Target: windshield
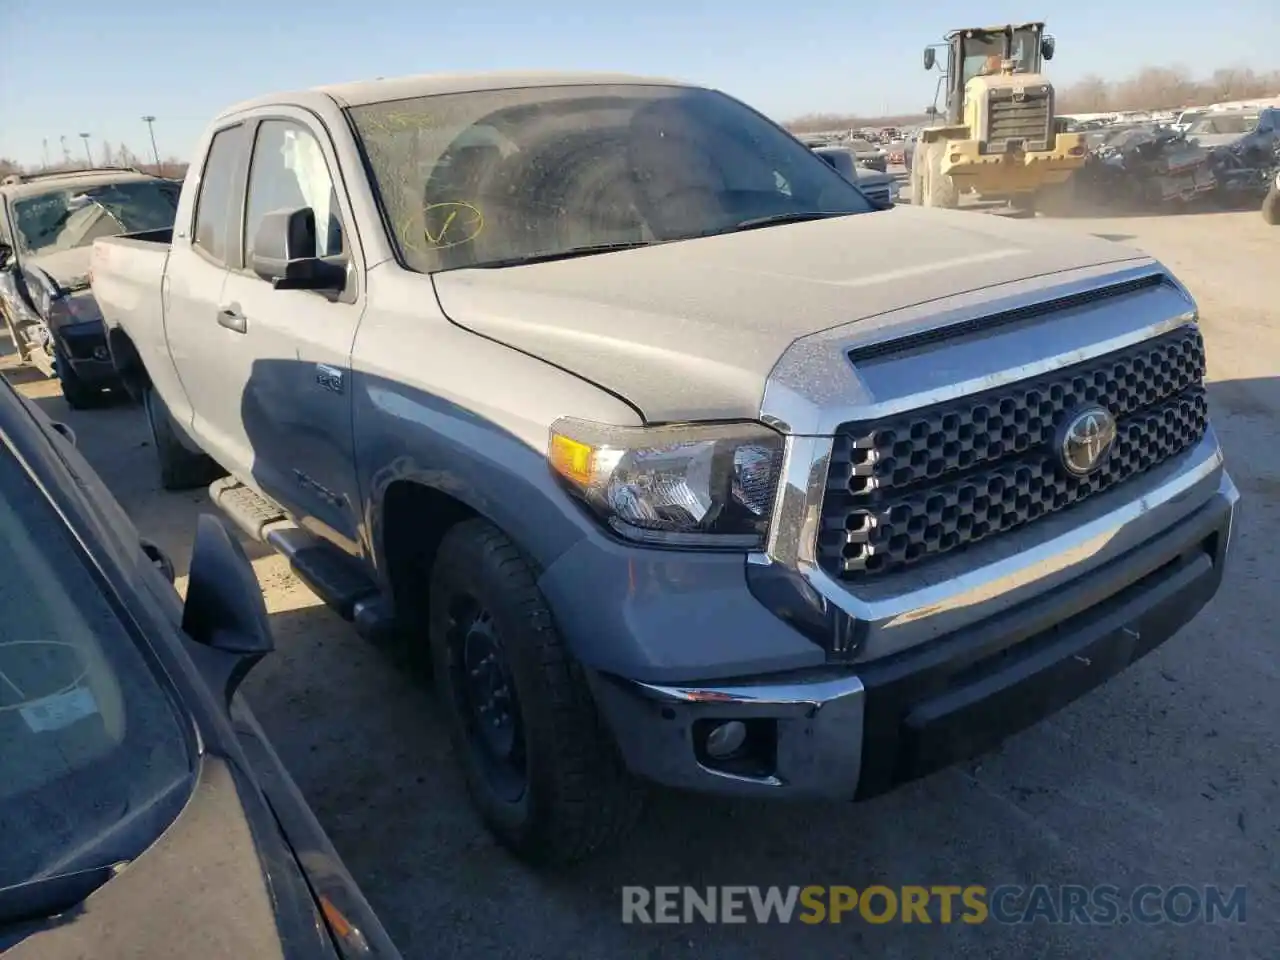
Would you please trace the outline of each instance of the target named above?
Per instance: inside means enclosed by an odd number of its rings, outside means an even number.
[[[0,707],[0,890],[37,878],[129,860],[147,847],[167,824],[155,822],[156,812],[171,809],[166,803],[191,782],[192,760],[184,731],[167,694],[59,519],[12,457],[0,457]]]
[[[1226,115],[1214,117],[1205,117],[1196,121],[1189,129],[1189,134],[1217,135],[1247,134],[1253,131],[1258,123],[1258,116],[1234,115]]]
[[[168,181],[146,180],[84,187],[68,187],[16,200],[13,206],[19,241],[24,252],[34,255],[89,246],[96,238],[173,227],[180,187]]]
[[[736,100],[704,89],[645,85],[596,85],[511,89],[443,95],[356,107],[351,112],[394,238],[408,267],[425,272],[551,256],[577,249],[678,240],[724,232],[752,219],[798,214],[845,215],[875,209],[858,190],[786,132]]]
[[[1005,33],[977,34],[971,38],[963,38],[963,83],[977,76],[993,76],[999,74],[1005,53]],[[1015,61],[1015,71],[1027,73],[1035,72],[1039,41],[1038,34],[1029,30],[1017,30],[1013,35],[1011,58]]]

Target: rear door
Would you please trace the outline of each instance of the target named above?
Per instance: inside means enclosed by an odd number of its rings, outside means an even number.
[[[275,107],[254,118],[254,139],[238,247],[238,266],[231,268],[222,292],[223,315],[234,318],[236,330],[222,328],[224,344],[216,366],[226,391],[219,427],[252,462],[251,474],[242,478],[283,505],[307,527],[352,552],[356,552],[360,502],[354,465],[350,379],[351,347],[364,306],[363,265],[353,217],[328,130],[316,116],[302,109]],[[275,289],[251,269],[254,238],[266,212],[306,206],[315,211],[320,256],[347,260],[347,285],[339,294]]]
[[[181,389],[162,394],[174,418],[187,425],[202,447],[228,469],[238,473],[247,466],[247,451],[238,446],[227,422],[227,411],[239,403],[224,375],[222,356],[233,335],[219,323],[223,289],[231,264],[239,265],[239,232],[250,131],[243,121],[217,130],[212,136],[199,177],[193,209],[180,212],[161,289],[166,339]]]

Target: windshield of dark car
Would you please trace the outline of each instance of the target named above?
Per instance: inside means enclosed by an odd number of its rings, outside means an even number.
[[[539,257],[586,247],[679,240],[723,232],[745,221],[785,214],[855,214],[874,209],[856,189],[780,127],[730,97],[703,89],[655,85],[586,85],[508,89],[427,97],[355,107],[351,112],[395,241],[408,268],[428,272]]]
[[[65,187],[16,200],[13,207],[19,242],[23,251],[34,255],[88,246],[97,238],[170,227],[174,224],[180,187],[168,181],[143,180],[81,187]]]
[[[142,852],[165,825],[148,816],[158,802],[192,781],[192,760],[184,729],[165,686],[118,615],[59,517],[7,452],[0,459],[0,689],[0,889],[48,875],[114,863]]]

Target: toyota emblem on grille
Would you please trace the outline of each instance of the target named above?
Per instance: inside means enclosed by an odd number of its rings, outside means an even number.
[[[1073,413],[1065,422],[1060,432],[1057,445],[1059,458],[1064,468],[1074,476],[1083,477],[1095,472],[1104,462],[1116,438],[1117,428],[1115,419],[1110,412],[1100,406],[1093,406]]]

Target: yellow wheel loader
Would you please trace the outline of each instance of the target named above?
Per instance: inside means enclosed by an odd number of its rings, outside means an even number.
[[[956,30],[946,35],[945,42],[924,48],[924,68],[934,69],[938,48],[945,48],[947,61],[938,85],[946,88],[945,115],[931,107],[934,119],[918,135],[911,170],[912,203],[927,206],[957,208],[963,195],[972,195],[981,200],[1007,203],[1012,210],[1033,215],[1039,199],[1068,181],[1087,158],[1084,134],[1065,132],[1064,123],[1056,120],[1054,87],[1042,73],[1042,63],[1053,58],[1054,39],[1044,34],[1044,22],[1031,23]]]

